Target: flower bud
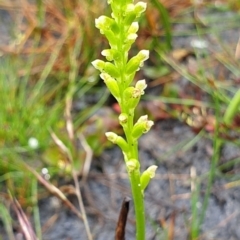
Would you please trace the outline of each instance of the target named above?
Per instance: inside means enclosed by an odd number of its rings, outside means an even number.
[[[119,121],[121,125],[126,125],[128,120],[128,115],[125,113],[121,113],[119,116]]]
[[[108,40],[111,47],[115,47],[116,45],[116,32],[120,31],[119,30],[117,25],[114,21],[114,20],[106,16],[100,16],[99,18],[95,19],[95,25],[100,31],[100,33],[105,35]]]
[[[141,1],[137,3],[134,7],[134,11],[137,17],[141,17],[139,16],[146,10],[147,4],[143,2],[141,2]]]
[[[136,123],[135,124],[132,131],[132,137],[136,139],[137,139],[144,133],[148,132],[154,124],[154,122],[149,120],[148,121],[148,117],[149,116],[145,115],[141,117],[140,117]]]
[[[135,6],[134,4],[130,3],[129,5],[128,3],[124,14],[125,17],[124,22],[124,26],[127,28],[126,31],[129,27],[134,21],[136,19]]]
[[[142,66],[143,66],[143,62],[149,58],[149,51],[147,50],[141,50],[137,55],[131,58],[127,64],[127,66],[126,70],[127,74],[130,74],[139,70],[141,65]]]
[[[123,95],[123,97],[126,102],[126,103],[130,101],[129,100],[133,97],[133,93],[135,88],[131,86],[132,87],[128,87],[124,90]]]
[[[124,22],[125,26],[130,25],[136,18],[140,17],[140,16],[146,9],[147,4],[143,2],[138,2],[138,3],[134,5],[133,3],[127,4],[125,14],[124,12],[125,17],[125,21]]]
[[[114,34],[113,31],[109,30],[104,30],[104,31],[103,33],[108,40],[109,44],[111,47],[111,48],[115,48],[117,45],[115,32]]]
[[[140,69],[140,65],[141,61],[139,60],[138,56],[135,56],[131,58],[128,62],[126,68],[126,73],[130,75],[131,74],[139,70]]]
[[[121,148],[123,152],[127,153],[129,148],[127,143],[123,138],[112,132],[106,132],[105,134],[108,140],[115,144],[116,144]]]
[[[126,40],[125,39],[125,44],[130,45],[135,41],[138,35],[135,33],[138,31],[139,27],[138,22],[133,22],[127,31]]]
[[[133,33],[129,34],[128,33],[127,39],[129,42],[130,40],[132,44],[134,41],[135,41],[138,36],[137,34]]]
[[[95,60],[92,62],[92,65],[98,70],[102,72],[104,68],[105,62],[101,60],[97,60],[99,59]]]
[[[99,18],[95,19],[95,24],[96,28],[100,29],[100,33],[101,31],[102,35],[105,31],[106,30],[110,29],[111,25],[113,24],[113,20],[110,18],[106,16],[100,16]]]
[[[115,144],[116,142],[116,138],[117,140],[118,135],[113,132],[106,132],[105,134],[108,140]]]
[[[144,79],[142,80],[137,81],[136,86],[135,84],[135,88],[139,90],[142,96],[144,93],[144,91],[147,87],[146,81]]]
[[[143,172],[140,178],[141,188],[143,192],[148,185],[150,181],[150,179],[152,179],[155,175],[155,174],[157,167],[156,165],[153,165],[151,166],[146,170]]]
[[[135,7],[136,6],[132,3],[131,3],[127,5],[126,8],[126,13],[129,13],[134,11]]]
[[[100,76],[104,81],[109,90],[113,96],[117,99],[118,99],[120,95],[119,90],[118,84],[117,83],[115,79],[111,77],[108,73],[101,73]]]
[[[112,61],[113,59],[113,54],[111,49],[106,49],[102,51],[101,54],[106,57],[106,58],[108,61]]]
[[[139,30],[139,26],[138,22],[133,22],[128,30],[128,32],[129,34],[134,33],[135,33]]]
[[[109,62],[106,62],[104,66],[104,72],[108,73],[109,75],[115,78],[118,78],[120,75],[118,70],[116,66],[113,64]]]
[[[142,50],[138,53],[137,57],[138,56],[141,61],[146,61],[149,57],[149,50]]]
[[[148,115],[144,115],[140,117],[136,123],[140,123],[148,121]]]
[[[126,164],[127,168],[127,170],[130,174],[131,173],[136,170],[139,170],[140,165],[138,161],[135,159],[129,159],[131,160],[127,160]]]
[[[106,57],[107,60],[110,61],[114,61],[112,60],[118,61],[120,59],[121,55],[119,52],[119,51],[112,49],[106,49],[102,51],[101,54]]]
[[[142,91],[140,89],[134,88],[134,90],[132,96],[134,99],[139,98],[140,98],[141,94],[142,96]]]
[[[125,89],[123,93],[123,98],[124,102],[123,102],[126,107],[127,105],[127,109],[131,112],[135,109],[140,100],[141,92],[137,89],[134,87],[129,87]]]

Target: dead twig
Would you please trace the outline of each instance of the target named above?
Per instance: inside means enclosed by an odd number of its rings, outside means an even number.
[[[127,218],[129,210],[129,204],[131,199],[129,197],[125,197],[122,203],[121,210],[120,212],[118,221],[115,233],[115,240],[125,240],[125,228],[127,220]]]

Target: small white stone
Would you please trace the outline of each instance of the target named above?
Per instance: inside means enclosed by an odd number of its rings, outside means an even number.
[[[33,149],[37,149],[39,145],[39,143],[37,139],[33,137],[29,138],[28,142],[28,146]]]
[[[43,173],[41,174],[45,174],[43,175],[48,174],[48,169],[46,168],[42,168],[41,172]]]
[[[208,42],[204,40],[198,39],[193,39],[190,43],[190,44],[193,48],[204,49],[208,47]]]

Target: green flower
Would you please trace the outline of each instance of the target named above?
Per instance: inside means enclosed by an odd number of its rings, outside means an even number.
[[[132,133],[132,137],[135,139],[137,139],[142,136],[143,133],[147,133],[151,128],[154,124],[154,122],[150,120],[148,120],[148,116],[146,115],[142,116],[141,116],[136,123],[133,128]]]
[[[123,152],[127,153],[129,149],[129,147],[127,143],[123,138],[112,132],[106,132],[105,134],[108,140],[115,144],[116,144],[121,148]]]
[[[131,58],[127,64],[126,73],[128,74],[132,74],[134,72],[138,71],[143,65],[144,61],[146,61],[149,57],[149,51],[147,50],[141,50],[137,55]]]
[[[119,88],[117,83],[116,80],[107,73],[101,73],[100,76],[104,81],[107,87],[113,96],[118,100],[120,96]]]
[[[154,178],[156,170],[158,167],[155,165],[150,166],[147,170],[145,170],[142,174],[140,180],[141,184],[141,188],[143,192],[148,185],[150,181],[150,179]]]

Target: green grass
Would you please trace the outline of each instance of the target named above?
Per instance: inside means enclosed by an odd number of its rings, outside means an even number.
[[[1,200],[1,219],[4,223],[9,239],[14,239],[11,229],[11,218],[4,200],[8,198],[8,192],[19,201],[24,208],[31,206],[33,210],[35,228],[38,238],[42,240],[37,194],[42,187],[38,187],[37,181],[41,182],[50,191],[57,192],[58,197],[65,201],[79,217],[83,217],[86,229],[88,225],[78,186],[77,175],[84,171],[89,171],[87,167],[83,169],[86,158],[86,149],[78,149],[76,144],[82,134],[81,141],[86,141],[85,145],[100,154],[104,146],[104,142],[97,147],[94,139],[99,139],[101,124],[90,134],[86,133],[83,137],[83,132],[88,128],[87,121],[105,102],[108,95],[101,88],[96,94],[98,79],[97,75],[89,64],[98,52],[91,46],[96,44],[96,50],[100,40],[95,40],[93,23],[95,18],[89,18],[95,10],[104,7],[97,4],[91,4],[91,1],[75,3],[82,6],[77,9],[86,8],[84,13],[80,11],[74,14],[75,5],[69,1],[62,1],[62,6],[57,0],[46,4],[41,1],[37,1],[37,13],[33,12],[35,6],[31,3],[23,7],[28,7],[28,15],[23,11],[22,22],[14,23],[22,25],[26,32],[22,32],[13,24],[12,33],[19,39],[18,45],[13,44],[13,54],[4,54],[0,59],[0,100],[1,104],[0,113],[0,185],[1,189],[0,193],[4,196]],[[71,204],[59,190],[38,175],[42,167],[48,168],[51,179],[60,175],[66,178],[72,177],[75,181],[76,189],[82,215]],[[96,103],[87,106],[81,112],[73,111],[73,101],[81,102],[87,94],[94,94]],[[15,4],[0,3],[0,7],[11,11]],[[26,166],[31,166],[38,171],[34,172]],[[31,145],[32,141],[36,145]]]
[[[1,140],[6,147],[23,147],[26,151],[31,150],[27,143],[32,136],[37,139],[39,143],[39,148],[45,147],[49,144],[48,129],[52,124],[57,122],[60,117],[62,104],[60,101],[57,101],[50,103],[51,99],[46,98],[47,93],[45,92],[38,91],[33,82],[23,77],[19,76],[18,72],[24,68],[20,64],[21,60],[8,58],[1,61],[0,77],[1,99],[2,106],[0,110],[1,122],[3,127],[0,132]],[[45,90],[48,86],[43,83]],[[51,103],[51,108],[47,105]],[[45,128],[41,128],[44,124]],[[33,91],[35,96],[33,98]]]

